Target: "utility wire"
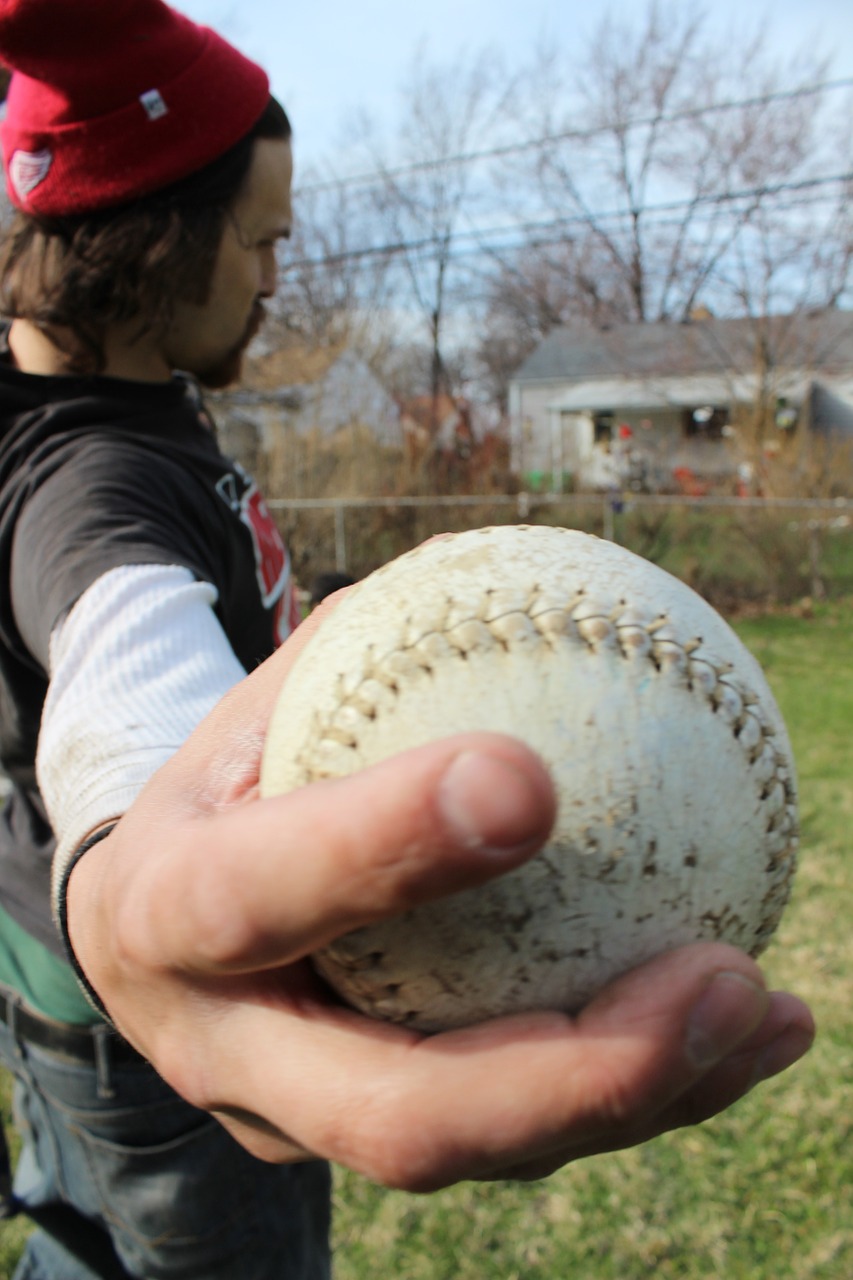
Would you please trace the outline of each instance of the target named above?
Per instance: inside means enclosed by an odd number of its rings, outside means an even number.
[[[530,235],[540,232],[547,235],[560,230],[564,239],[570,228],[579,225],[595,225],[631,217],[637,213],[650,216],[673,213],[691,206],[731,204],[737,201],[771,197],[789,192],[800,192],[853,182],[853,170],[844,173],[764,185],[732,192],[709,193],[705,195],[647,205],[639,210],[613,210],[565,215],[561,218],[527,222],[497,228],[460,230],[453,235],[454,245],[471,240],[479,243],[479,252],[489,252],[489,240],[501,237]],[[283,274],[307,268],[329,267],[366,259],[395,256],[404,253],[416,253],[433,248],[440,238],[436,235],[421,238],[398,241],[283,262],[281,268]],[[536,244],[558,243],[559,240],[537,240]],[[522,246],[502,246],[503,251]],[[794,201],[789,207],[797,207],[800,202]]]
[[[294,194],[299,195],[351,187],[380,185],[390,180],[417,173],[474,163],[489,159],[496,159],[569,141],[582,141],[611,133],[616,129],[627,132],[639,128],[664,125],[699,118],[705,115],[769,104],[853,87],[853,77],[782,90],[738,100],[729,100],[693,108],[686,108],[661,117],[641,117],[621,123],[600,125],[584,129],[572,129],[521,141],[457,154],[432,160],[416,161],[372,172],[318,180],[300,185]]]

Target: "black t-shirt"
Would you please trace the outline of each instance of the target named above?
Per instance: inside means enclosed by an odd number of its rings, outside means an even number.
[[[13,784],[12,796],[0,815],[0,902],[14,919],[58,956],[63,952],[50,916],[49,877],[54,842],[35,780],[35,757],[41,712],[46,693],[49,636],[57,622],[104,572],[123,565],[162,564],[183,566],[218,590],[217,615],[240,663],[249,671],[268,656],[294,623],[288,556],[254,481],[221,453],[194,383],[180,375],[163,385],[100,377],[44,377],[22,373],[9,365],[4,333],[0,333],[0,759]]]

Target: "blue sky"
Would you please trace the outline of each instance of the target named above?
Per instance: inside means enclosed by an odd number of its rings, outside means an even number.
[[[334,157],[338,171],[346,171],[339,145],[347,115],[364,108],[378,120],[393,119],[401,83],[418,47],[424,45],[431,60],[451,60],[463,51],[494,46],[515,66],[530,54],[543,34],[569,49],[594,26],[608,7],[618,15],[645,12],[645,0],[617,0],[611,5],[577,5],[568,0],[430,0],[412,7],[403,0],[363,0],[357,5],[331,0],[321,4],[287,3],[282,0],[171,0],[194,20],[216,27],[228,39],[267,68],[275,91],[287,108],[295,125],[297,164]],[[853,77],[853,3],[849,0],[774,0],[773,5],[745,5],[742,0],[706,0],[708,27],[724,31],[741,30],[744,13],[751,33],[759,22],[766,22],[770,45],[784,59],[810,47],[832,56],[833,77]]]

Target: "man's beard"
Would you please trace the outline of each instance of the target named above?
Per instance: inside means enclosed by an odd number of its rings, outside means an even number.
[[[265,310],[261,301],[256,301],[251,311],[242,336],[239,341],[212,364],[203,369],[195,371],[198,381],[207,388],[217,390],[224,388],[239,380],[245,351],[258,332],[265,318]]]

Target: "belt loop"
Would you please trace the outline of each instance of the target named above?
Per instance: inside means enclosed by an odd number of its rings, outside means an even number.
[[[112,1030],[107,1024],[100,1024],[92,1028],[97,1085],[97,1094],[100,1099],[108,1100],[115,1097],[116,1093],[113,1081],[113,1065],[110,1041]]]

